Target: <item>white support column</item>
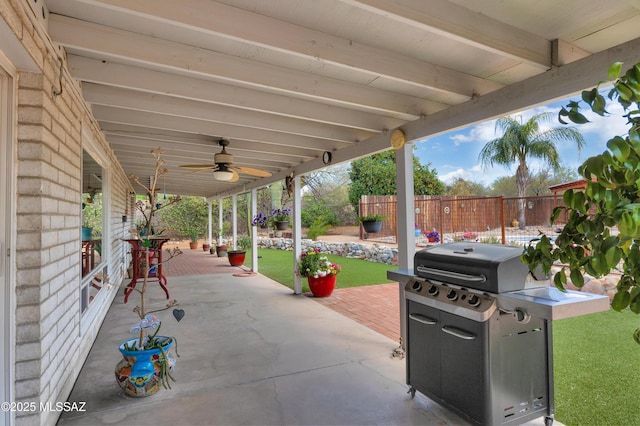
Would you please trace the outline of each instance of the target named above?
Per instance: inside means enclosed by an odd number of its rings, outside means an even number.
[[[404,270],[413,273],[414,259],[416,248],[414,225],[415,219],[415,205],[413,163],[413,144],[405,144],[402,148],[396,151],[396,166],[398,233],[397,239],[398,243],[398,270]],[[406,307],[404,303],[404,286],[407,282],[399,282],[400,320],[400,326],[401,346],[404,347],[406,340]]]
[[[293,270],[297,270],[297,261],[300,257],[301,251],[301,195],[300,176],[294,176],[294,185],[293,216]],[[302,294],[302,286],[300,274],[294,274],[294,294]]]
[[[207,199],[208,209],[208,234],[207,241],[211,246],[212,242],[212,204],[211,200]]]
[[[414,190],[413,165],[413,144],[405,144],[404,147],[396,151],[396,171],[397,193],[398,237],[398,270],[413,270],[413,257],[415,253],[415,233],[414,229],[415,215]]]
[[[259,228],[255,225],[253,225],[251,235],[251,271],[258,273],[258,255],[257,234],[257,230]],[[257,214],[257,189],[251,189],[251,217],[255,217]]]
[[[232,248],[234,250],[238,249],[237,248],[236,244],[237,242],[237,195],[233,193],[232,198],[232,241],[233,239]]]
[[[221,245],[221,242],[223,238],[223,198],[220,198],[218,202],[218,210],[219,222],[218,220],[219,226],[218,233],[219,239],[218,237],[217,245]]]

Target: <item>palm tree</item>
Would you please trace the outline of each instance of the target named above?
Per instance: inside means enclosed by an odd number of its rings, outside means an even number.
[[[581,133],[573,127],[563,127],[541,128],[541,124],[550,123],[556,115],[550,112],[533,115],[527,122],[522,123],[522,117],[518,120],[511,117],[504,117],[497,120],[495,126],[496,132],[501,131],[504,135],[489,142],[484,146],[479,155],[479,160],[485,168],[495,164],[507,166],[517,162],[516,178],[517,194],[520,199],[518,204],[519,222],[520,230],[525,227],[525,200],[526,192],[529,182],[529,172],[527,162],[530,158],[538,158],[544,160],[556,171],[560,168],[559,156],[556,143],[573,140],[577,145],[578,153],[584,145],[585,141]]]

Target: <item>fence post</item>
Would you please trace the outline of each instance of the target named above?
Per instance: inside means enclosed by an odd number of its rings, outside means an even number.
[[[501,232],[502,244],[505,245],[506,243],[505,222],[504,200],[504,196],[502,195],[501,195],[500,200],[500,204],[501,224]]]

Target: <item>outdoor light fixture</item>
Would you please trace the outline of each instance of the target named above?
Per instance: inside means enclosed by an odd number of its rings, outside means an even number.
[[[218,169],[214,171],[214,177],[216,180],[223,181],[230,181],[233,177],[233,173],[226,168],[228,167],[220,165]]]

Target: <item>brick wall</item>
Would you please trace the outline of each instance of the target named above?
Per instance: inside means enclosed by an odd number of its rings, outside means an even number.
[[[109,274],[117,285],[122,276],[125,245],[120,240],[126,233],[127,224],[123,224],[121,218],[126,208],[127,195],[133,188],[86,109],[73,82],[62,78],[62,95],[53,96],[52,89],[60,90],[59,62],[47,40],[41,38],[19,1],[0,2],[0,14],[24,49],[40,68],[40,72],[19,71],[17,82],[17,164],[15,168],[17,188],[15,225],[17,237],[16,253],[15,380],[14,396],[16,401],[42,403],[66,400],[96,335],[117,287],[106,290],[109,294],[90,321],[80,317],[80,279],[81,173],[83,136],[89,136],[99,145],[110,163],[111,193],[109,216],[111,234],[104,237],[111,243]],[[59,412],[23,413],[16,413],[17,425],[52,425],[56,423]]]

